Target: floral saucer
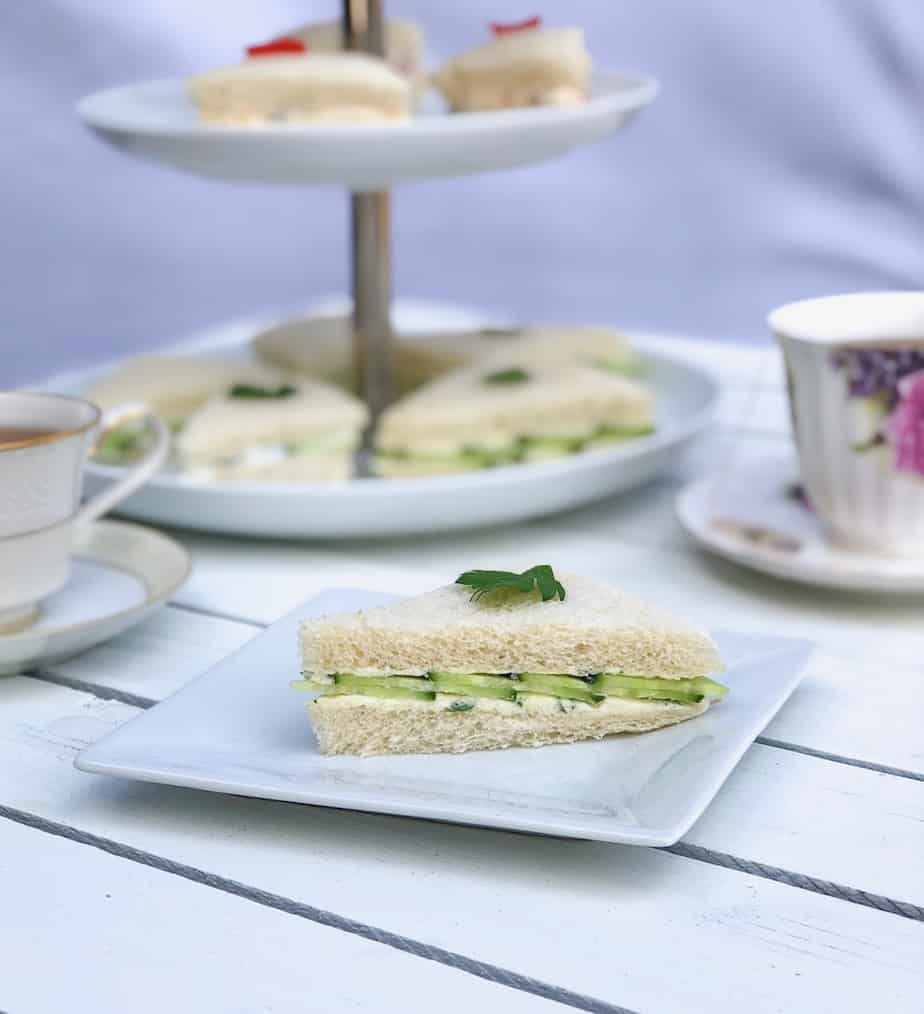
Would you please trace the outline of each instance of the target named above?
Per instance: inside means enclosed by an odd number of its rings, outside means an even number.
[[[703,548],[735,563],[781,578],[806,584],[859,592],[924,594],[924,557],[893,557],[844,549],[826,542],[820,524],[802,494],[797,481],[799,472],[796,456],[791,452],[731,466],[728,470],[691,483],[681,491],[675,503],[678,518],[689,535]]]

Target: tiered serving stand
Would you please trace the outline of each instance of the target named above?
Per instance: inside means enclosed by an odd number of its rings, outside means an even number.
[[[390,186],[406,181],[487,171],[541,162],[611,135],[654,99],[658,83],[645,76],[598,73],[589,102],[575,107],[537,107],[478,113],[423,112],[404,124],[278,124],[256,127],[212,126],[199,123],[182,79],[157,80],[111,89],[88,96],[78,104],[78,116],[105,141],[126,152],[202,176],[241,181],[344,185],[350,189],[354,356],[362,394],[375,420],[391,398],[391,259]],[[539,515],[584,503],[643,482],[661,469],[709,420],[717,392],[708,377],[680,362],[648,356],[651,378],[659,398],[658,431],[652,436],[554,461],[434,478],[378,481],[363,478],[335,484],[195,483],[179,475],[163,474],[123,506],[123,513],[146,520],[213,530],[272,536],[325,537],[404,534],[466,527]],[[382,0],[343,0],[343,23],[349,48],[384,54],[384,14]],[[93,464],[89,484],[107,482],[112,470]]]

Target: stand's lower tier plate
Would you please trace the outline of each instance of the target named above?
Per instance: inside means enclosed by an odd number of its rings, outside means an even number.
[[[118,508],[122,515],[147,521],[208,531],[274,538],[316,538],[385,537],[439,532],[522,520],[570,509],[640,485],[670,467],[689,441],[711,421],[718,394],[714,381],[702,371],[676,360],[642,353],[657,397],[657,431],[651,436],[542,463],[517,465],[449,476],[406,479],[356,479],[341,483],[282,484],[249,482],[195,483],[178,475],[160,474]],[[91,492],[110,481],[118,470],[92,464],[87,469],[87,486]]]
[[[241,181],[340,184],[355,190],[378,190],[406,180],[461,175],[530,164],[558,157],[576,146],[596,142],[616,131],[655,98],[659,85],[650,77],[605,73],[595,77],[592,98],[584,105],[569,107],[535,107],[479,113],[422,113],[406,123],[387,126],[322,124],[233,127],[200,124],[182,78],[142,82],[95,93],[78,102],[77,115],[105,141],[134,155],[203,176]]]

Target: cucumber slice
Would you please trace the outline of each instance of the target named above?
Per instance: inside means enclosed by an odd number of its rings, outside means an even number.
[[[704,695],[697,693],[687,693],[680,691],[665,691],[654,689],[641,690],[615,687],[606,691],[605,696],[642,700],[660,700],[677,703],[688,704],[698,703],[702,700]]]
[[[705,677],[698,677],[687,679],[671,679],[656,677],[633,676],[619,673],[604,673],[595,677],[594,685],[606,693],[612,688],[660,691],[671,693],[692,694],[715,696],[722,696],[727,692],[727,688],[716,682]]]
[[[655,430],[654,425],[643,425],[622,427],[601,425],[587,443],[592,446],[636,438],[652,434]]]
[[[516,676],[524,685],[524,689],[535,689],[539,691],[546,687],[550,688],[577,689],[588,689],[590,681],[578,676],[563,674],[532,673],[524,672]]]
[[[398,688],[419,691],[433,692],[434,688],[428,679],[420,677],[397,676],[361,676],[343,673],[334,675],[335,685],[352,688],[352,692],[362,693],[372,686],[383,688]]]
[[[596,703],[603,695],[601,691],[594,692],[589,684],[584,680],[578,677],[554,674],[521,673],[518,679],[518,690],[563,699],[575,700],[591,704]]]
[[[319,696],[324,698],[335,696],[357,696],[390,699],[433,701],[436,695],[433,691],[421,691],[399,686],[393,686],[371,685],[358,688],[354,685],[346,685],[338,684],[323,691]]]
[[[471,676],[462,674],[431,673],[431,684],[438,693],[512,701],[516,699],[515,682],[508,677],[480,677],[484,679],[498,679],[498,685],[474,683]]]
[[[581,450],[587,438],[583,437],[550,436],[528,436],[520,438],[521,445],[529,452],[536,450],[546,450],[563,454],[568,454]]]
[[[728,693],[728,688],[721,684],[713,680],[706,677],[697,677],[692,680],[695,690],[705,696],[710,696],[721,697]]]
[[[472,674],[452,673],[435,671],[428,674],[435,685],[445,680],[456,681],[464,680],[469,685],[475,687],[491,687],[509,690],[512,680],[511,676],[488,674]]]
[[[444,452],[430,451],[415,452],[402,449],[379,449],[377,453],[379,457],[400,461],[417,462],[424,464],[431,463],[435,466],[450,466],[468,470],[474,470],[493,467],[518,461],[522,455],[522,448],[516,443],[505,447],[493,448],[484,448],[472,446],[464,446],[457,451],[448,451]]]

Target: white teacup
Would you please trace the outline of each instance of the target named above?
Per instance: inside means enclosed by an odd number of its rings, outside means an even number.
[[[780,341],[785,360],[794,433],[800,459],[802,479],[809,498],[831,541],[847,548],[896,555],[924,555],[924,292],[875,292],[826,297],[787,304],[771,313],[767,321]]]
[[[71,548],[76,528],[99,516],[135,490],[163,465],[169,446],[169,432],[163,423],[142,405],[122,405],[103,414],[94,404],[76,397],[26,392],[0,392],[0,635],[26,627],[36,616],[39,600],[62,587],[68,579]],[[80,507],[83,466],[94,444],[112,430],[131,421],[145,419],[153,438],[146,454],[126,472],[125,476]]]

